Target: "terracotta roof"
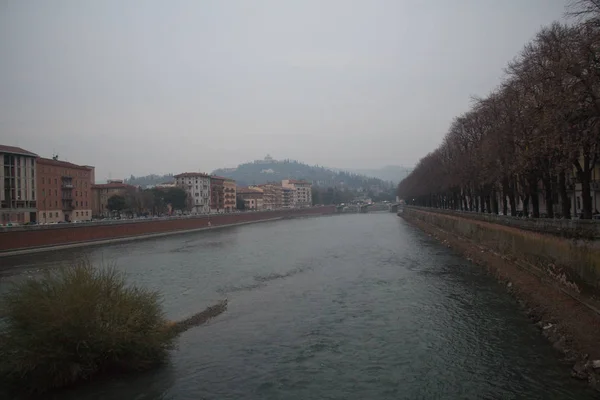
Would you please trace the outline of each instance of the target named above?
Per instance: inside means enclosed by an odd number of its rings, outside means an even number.
[[[89,170],[93,169],[93,167],[74,164],[66,161],[56,160],[40,157],[37,159],[37,163],[43,165],[49,165],[68,168],[73,168],[78,169]]]
[[[22,155],[30,156],[34,157],[38,157],[38,155],[29,151],[25,150],[21,148],[12,146],[0,145],[0,153],[8,153]]]
[[[209,175],[205,173],[195,172],[186,172],[173,176],[176,178],[195,177],[210,177]]]
[[[219,180],[223,180],[223,181],[227,179],[227,178],[221,176],[217,176],[211,175],[210,178],[212,179]]]

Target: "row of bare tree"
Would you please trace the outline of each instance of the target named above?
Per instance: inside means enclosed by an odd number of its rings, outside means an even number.
[[[569,25],[556,22],[540,31],[536,36],[508,66],[505,79],[498,89],[485,98],[475,98],[473,108],[454,120],[442,143],[437,149],[420,160],[412,173],[398,185],[398,194],[410,204],[494,213],[515,214],[520,199],[526,216],[531,205],[531,216],[540,217],[540,196],[544,196],[547,217],[561,216],[570,218],[572,192],[578,182],[581,192],[583,218],[591,218],[593,211],[591,192],[592,173],[600,153],[600,0],[579,0],[570,5],[569,14],[579,18]]]

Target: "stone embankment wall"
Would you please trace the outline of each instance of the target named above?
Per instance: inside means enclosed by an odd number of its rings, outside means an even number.
[[[577,235],[578,229],[596,232],[600,223],[592,221],[546,220],[540,221],[473,213],[456,212],[456,211],[406,207],[403,212],[403,217],[422,221],[472,241],[496,252],[505,257],[525,261],[535,266],[548,275],[567,285],[574,284],[579,288],[590,287],[600,290],[600,240],[590,239],[590,235]]]
[[[180,218],[121,221],[117,222],[104,222],[84,224],[71,224],[44,226],[6,228],[0,231],[0,252],[70,244],[131,237],[170,232],[191,230],[209,227],[209,221],[212,227],[280,218],[289,218],[331,214],[335,214],[335,206],[325,206],[304,209],[284,210],[257,212],[246,212],[230,214],[219,214],[185,218]]]
[[[559,219],[537,218],[522,218],[485,213],[439,209],[435,209],[411,206],[406,208],[417,210],[432,211],[442,214],[460,216],[471,219],[498,224],[530,231],[564,237],[579,239],[600,239],[600,223],[596,221],[576,219]]]

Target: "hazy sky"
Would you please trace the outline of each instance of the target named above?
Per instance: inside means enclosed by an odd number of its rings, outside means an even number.
[[[275,158],[288,158],[334,167],[375,167],[391,164],[410,165],[437,146],[453,117],[468,109],[471,95],[485,95],[500,82],[503,68],[542,25],[563,17],[566,0],[213,0],[118,0],[0,0],[0,144],[16,145],[49,157],[55,152],[68,161],[96,166],[98,180],[151,173],[206,171],[264,157],[268,152]]]

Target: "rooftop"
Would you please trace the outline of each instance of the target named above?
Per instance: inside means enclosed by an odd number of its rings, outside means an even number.
[[[0,153],[7,153],[21,155],[29,156],[34,157],[38,157],[38,155],[32,152],[23,149],[19,147],[0,145]]]
[[[237,194],[258,194],[263,193],[259,190],[247,187],[240,187],[238,188],[237,189]]]
[[[50,165],[60,167],[80,169],[86,170],[90,170],[94,169],[94,167],[74,164],[66,161],[57,160],[40,157],[36,160],[38,164],[46,165]]]

